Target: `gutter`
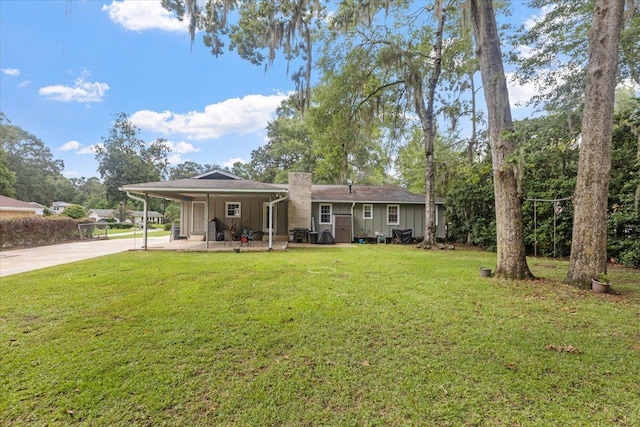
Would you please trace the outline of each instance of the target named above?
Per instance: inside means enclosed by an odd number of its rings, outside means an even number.
[[[273,207],[275,204],[289,199],[289,195],[287,193],[287,195],[278,199],[269,202],[269,250],[272,250],[273,238],[273,233],[274,229],[273,224]]]
[[[147,238],[148,232],[147,228],[148,216],[147,203],[146,196],[144,199],[133,195],[128,191],[126,191],[127,196],[135,200],[143,202],[143,207],[143,243],[142,248],[146,250],[147,248]]]
[[[354,208],[356,204],[355,200],[352,204],[350,211],[351,215],[351,243],[353,243],[354,239],[354,228],[355,224],[354,217]]]

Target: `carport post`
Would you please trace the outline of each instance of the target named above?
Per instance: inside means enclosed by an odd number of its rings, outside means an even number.
[[[130,194],[127,190],[127,196],[135,200],[143,202],[143,244],[142,248],[146,250],[147,248],[147,221],[148,217],[147,202],[148,194],[144,193],[145,199]]]

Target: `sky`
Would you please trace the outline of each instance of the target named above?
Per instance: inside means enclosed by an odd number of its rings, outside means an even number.
[[[185,25],[173,17],[160,6],[160,0],[0,0],[0,109],[11,122],[41,139],[50,149],[54,158],[63,160],[65,167],[63,173],[68,178],[99,177],[93,149],[110,130],[118,113],[125,112],[141,130],[140,137],[147,142],[164,137],[172,150],[169,160],[173,165],[186,161],[230,166],[237,161],[249,162],[251,151],[265,144],[267,122],[274,118],[276,108],[294,88],[284,59],[278,59],[268,71],[241,59],[232,51],[217,58],[210,53],[197,34],[193,47]],[[510,92],[514,118],[529,114],[516,104],[533,96],[533,87],[511,85]],[[533,16],[529,10],[516,10],[512,18],[523,22]]]

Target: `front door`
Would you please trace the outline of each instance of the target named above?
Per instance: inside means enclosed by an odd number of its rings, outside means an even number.
[[[351,243],[352,236],[351,221],[351,215],[334,215],[334,220],[335,228],[334,233],[335,243]]]
[[[192,234],[201,235],[205,234],[205,202],[193,202],[193,213],[192,230]]]

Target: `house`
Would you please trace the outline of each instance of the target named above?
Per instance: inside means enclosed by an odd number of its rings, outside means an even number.
[[[69,206],[73,204],[61,201],[55,201],[57,202],[53,202],[50,208],[50,209],[53,214],[60,214]]]
[[[90,209],[88,212],[87,217],[96,221],[105,221],[113,218],[117,218],[117,214],[114,209]]]
[[[35,202],[25,202],[6,196],[0,195],[0,218],[10,218],[42,215],[43,207]]]
[[[329,230],[337,242],[353,242],[362,237],[372,238],[381,235],[390,240],[394,229],[411,229],[414,237],[424,236],[424,196],[416,195],[401,187],[385,186],[312,185],[310,173],[289,173],[289,184],[269,184],[241,178],[224,171],[216,170],[192,178],[166,181],[126,185],[119,189],[138,201],[152,197],[174,200],[180,203],[180,236],[201,238],[208,235],[208,240],[217,240],[219,232],[235,225],[238,230],[262,230],[273,239],[281,240],[291,239],[295,229],[315,231]],[[437,238],[445,238],[444,209],[443,201],[439,198],[436,203]]]
[[[147,211],[147,221],[155,224],[159,224],[163,223],[164,215],[156,211]],[[129,213],[133,219],[133,222],[139,224],[144,222],[144,211],[130,211]]]

